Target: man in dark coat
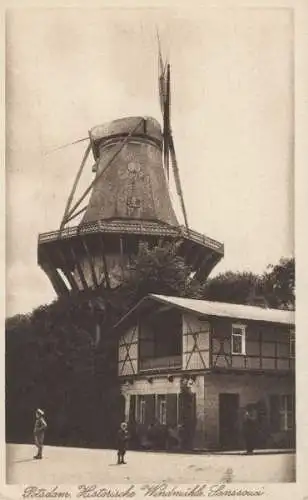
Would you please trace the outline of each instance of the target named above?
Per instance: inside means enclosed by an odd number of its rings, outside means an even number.
[[[246,449],[247,454],[252,454],[256,446],[257,436],[258,432],[257,425],[257,418],[256,411],[252,409],[247,409],[244,415],[243,430],[244,437]]]
[[[33,457],[36,459],[42,459],[42,454],[44,442],[45,432],[47,425],[46,421],[44,417],[44,413],[41,409],[37,409],[35,414],[36,418],[34,428],[33,435],[34,433],[34,442],[37,448],[37,454]]]
[[[117,447],[118,451],[117,453],[118,459],[117,463],[120,464],[125,464],[124,459],[125,453],[126,453],[129,436],[127,428],[127,422],[122,422],[117,434]]]

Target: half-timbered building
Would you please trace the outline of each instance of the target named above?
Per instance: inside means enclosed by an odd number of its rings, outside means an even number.
[[[125,409],[125,417],[143,437],[155,425],[181,430],[185,424],[191,431],[190,447],[204,449],[236,449],[242,446],[242,429],[243,413],[247,407],[253,406],[257,412],[259,424],[258,442],[260,447],[294,447],[295,425],[295,389],[294,374],[295,352],[294,312],[252,306],[231,304],[157,295],[149,295],[120,320],[115,329],[119,337],[118,360],[118,372]]]

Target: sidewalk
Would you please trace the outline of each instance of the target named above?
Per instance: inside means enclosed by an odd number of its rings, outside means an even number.
[[[88,484],[112,484],[158,482],[165,481],[171,484],[178,483],[208,483],[231,482],[258,483],[291,482],[295,480],[295,455],[291,453],[277,453],[257,454],[248,456],[237,453],[198,453],[192,454],[143,452],[131,451],[127,452],[127,465],[116,466],[116,450],[94,450],[45,446],[43,460],[33,460],[34,446],[28,445],[8,444],[7,449],[7,483],[12,484]]]

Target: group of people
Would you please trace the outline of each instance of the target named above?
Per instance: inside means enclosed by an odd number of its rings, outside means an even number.
[[[243,432],[246,449],[247,454],[251,454],[256,446],[257,434],[257,416],[255,411],[249,410],[247,409],[244,415]],[[37,452],[33,459],[43,459],[43,450],[45,434],[47,427],[44,411],[38,408],[35,413],[34,436],[34,442],[37,448]],[[124,458],[127,450],[129,438],[128,426],[126,422],[122,422],[117,433],[117,464],[125,464]],[[175,432],[169,436],[175,440],[179,438]]]

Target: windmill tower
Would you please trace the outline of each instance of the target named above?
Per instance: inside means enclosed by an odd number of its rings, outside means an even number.
[[[102,286],[112,289],[120,284],[132,256],[136,255],[140,241],[152,245],[164,242],[178,241],[178,252],[199,276],[207,277],[213,268],[223,256],[224,249],[222,244],[189,228],[181,186],[170,122],[170,64],[164,64],[159,49],[160,72],[159,85],[160,97],[163,119],[163,131],[157,121],[150,117],[128,117],[92,128],[89,133],[89,142],[67,202],[60,228],[54,231],[40,234],[38,241],[38,263],[48,276],[57,294],[61,295],[76,291]],[[79,200],[73,203],[76,188],[86,161],[91,152],[94,158],[94,178]],[[185,221],[185,226],[179,224],[170,199],[168,184],[170,165],[172,169]],[[80,224],[70,227],[66,225],[83,212]],[[82,203],[89,194],[89,201],[81,208]]]

